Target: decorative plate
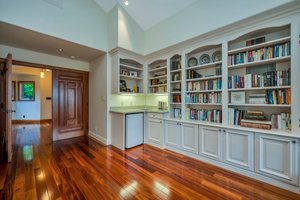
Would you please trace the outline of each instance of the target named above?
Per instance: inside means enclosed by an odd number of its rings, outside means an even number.
[[[189,67],[196,66],[198,63],[197,59],[195,57],[191,57],[190,59],[189,57],[188,64]]]
[[[222,60],[222,52],[220,51],[215,51],[212,55],[212,60],[213,62],[217,62]]]
[[[201,55],[201,56],[199,60],[200,65],[201,64],[205,64],[210,63],[210,56],[208,54],[205,54]]]

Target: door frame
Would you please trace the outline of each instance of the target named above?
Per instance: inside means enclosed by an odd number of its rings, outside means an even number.
[[[53,66],[36,63],[26,62],[24,61],[12,60],[12,65],[20,65],[26,67],[38,68],[43,69],[48,69],[52,70],[52,75],[54,71],[66,71],[84,74],[87,76],[87,80],[86,84],[87,92],[86,90],[87,96],[86,94],[87,100],[87,107],[85,117],[86,124],[85,125],[85,135],[89,134],[88,133],[89,127],[88,128],[89,122],[88,124],[89,120],[89,73],[88,71],[84,71],[73,69],[66,68],[58,66]],[[55,84],[54,85],[53,75],[52,78],[52,123],[53,125],[53,119],[54,117],[58,117],[58,113],[54,113],[53,110],[53,92]],[[52,125],[52,134],[51,136],[52,142],[53,140],[54,130]],[[1,58],[0,57],[0,61],[5,61],[5,59]]]

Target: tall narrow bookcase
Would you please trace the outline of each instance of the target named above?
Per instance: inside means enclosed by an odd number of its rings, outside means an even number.
[[[167,93],[168,92],[167,81],[167,60],[157,60],[148,65],[148,93],[153,94]]]
[[[210,45],[208,46],[200,47],[186,54],[186,63],[185,68],[186,72],[185,83],[185,116],[186,120],[192,120],[210,122],[218,123],[222,123],[222,58],[221,45]]]
[[[291,48],[290,25],[281,27],[269,28],[250,33],[228,43],[228,90],[229,94],[228,115],[229,125],[236,126],[245,125],[250,127],[254,124],[251,122],[251,118],[256,118],[257,124],[252,128],[263,128],[271,124],[273,129],[283,132],[291,132]],[[259,116],[255,117],[256,112]],[[251,113],[255,115],[250,116]],[[250,120],[246,121],[245,118]]]
[[[169,69],[170,75],[169,74],[170,80],[169,82],[170,86],[170,104],[169,102],[170,108],[170,116],[171,118],[180,119],[182,118],[182,107],[181,109],[182,103],[182,93],[181,95],[182,89],[182,59],[181,55],[174,55],[174,56],[170,58],[170,71]]]

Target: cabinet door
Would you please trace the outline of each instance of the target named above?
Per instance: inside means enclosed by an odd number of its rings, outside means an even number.
[[[166,127],[165,144],[167,145],[175,147],[179,147],[179,136],[181,131],[180,124],[178,122],[174,122],[166,121]]]
[[[147,125],[147,127],[148,141],[156,143],[160,145],[162,145],[163,133],[163,124],[161,119],[148,118]]]
[[[210,158],[220,160],[222,159],[221,155],[222,141],[222,135],[221,130],[217,128],[200,126],[199,129],[200,136],[199,140],[200,146],[200,154],[201,154]]]
[[[230,164],[250,170],[253,170],[254,145],[253,140],[253,136],[254,134],[250,132],[240,131],[229,130],[225,130],[225,136],[224,134],[225,140],[224,150],[225,154],[224,157],[224,161]]]
[[[297,168],[298,164],[298,147],[299,143],[298,139],[289,138],[285,137],[273,136],[269,135],[257,134],[255,137],[256,153],[255,151],[256,161],[255,171],[264,175],[269,176],[276,179],[296,185],[299,185],[298,174],[299,176],[299,168]]]
[[[198,153],[198,125],[188,124],[181,123],[181,136],[182,146],[183,150],[185,150],[194,153]]]

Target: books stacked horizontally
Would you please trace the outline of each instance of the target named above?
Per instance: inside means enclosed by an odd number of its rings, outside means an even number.
[[[272,127],[272,122],[268,120],[262,111],[247,111],[243,119],[241,119],[241,126],[246,127],[262,129],[271,129]]]
[[[266,94],[250,94],[249,97],[249,104],[265,104],[267,103],[266,98]]]
[[[283,71],[272,71],[261,74],[263,75],[253,74],[246,74],[243,76],[236,75],[228,77],[228,89],[245,88],[268,87],[282,86],[286,86],[290,85],[290,68],[289,70]]]
[[[291,130],[291,114],[289,113],[280,113],[282,114],[273,115],[271,116],[272,128],[276,128],[282,130]]]

